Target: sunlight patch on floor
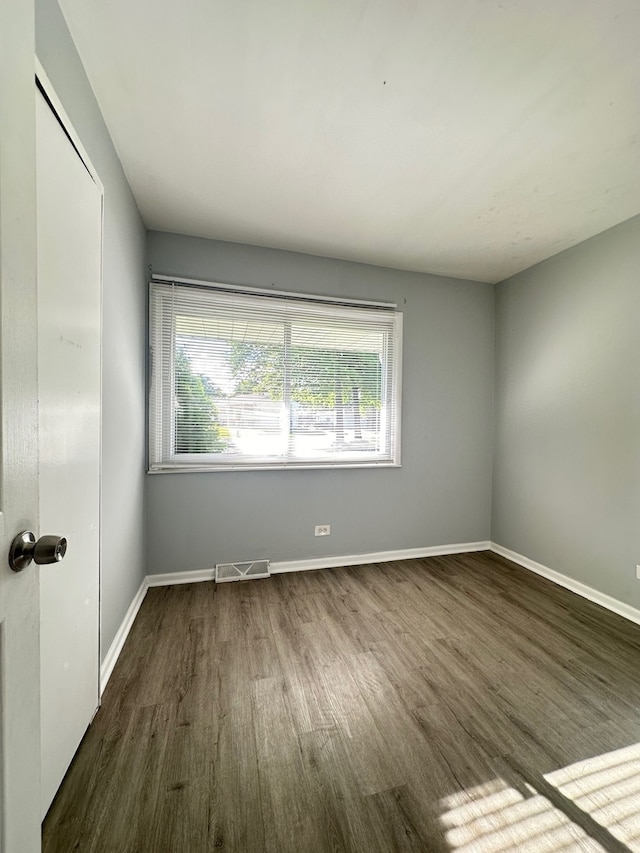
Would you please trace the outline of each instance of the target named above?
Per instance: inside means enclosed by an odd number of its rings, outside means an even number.
[[[556,853],[601,852],[605,849],[592,839],[563,813],[527,784],[520,791],[499,778],[488,783],[445,798],[441,803],[446,810],[441,817],[447,842],[455,853]]]
[[[545,779],[556,787],[566,797],[574,802],[577,806],[610,832],[613,837],[624,844],[632,851],[640,851],[640,743],[629,746],[582,761],[545,775]]]
[[[441,820],[447,842],[455,853],[575,853],[586,851],[605,851],[622,844],[626,850],[640,852],[640,743],[580,761],[536,778],[532,773],[515,786],[500,778],[453,794],[443,799]],[[600,838],[605,847],[592,835]]]

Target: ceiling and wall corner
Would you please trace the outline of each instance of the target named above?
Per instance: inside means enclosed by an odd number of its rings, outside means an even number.
[[[640,6],[635,0],[536,0],[452,0],[424,3],[413,0],[346,0],[340,3],[246,0],[208,2],[167,0],[61,0],[61,6],[147,228],[332,257],[391,267],[496,283],[640,213],[640,65],[637,48]]]

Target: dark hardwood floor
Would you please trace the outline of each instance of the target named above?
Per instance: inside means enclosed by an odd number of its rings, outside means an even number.
[[[488,552],[277,576],[270,579],[215,586],[209,583],[150,589],[105,693],[103,705],[85,737],[43,826],[44,853],[199,853],[207,851],[295,853],[458,851],[481,853],[640,850],[640,628]]]

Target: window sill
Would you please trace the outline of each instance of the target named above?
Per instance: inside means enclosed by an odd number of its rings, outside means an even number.
[[[364,462],[346,461],[328,464],[324,463],[311,463],[264,464],[260,465],[254,464],[229,464],[216,466],[212,465],[170,465],[148,469],[146,473],[151,475],[181,473],[187,473],[260,471],[309,470],[360,469],[401,468],[401,463],[392,461],[376,462]]]

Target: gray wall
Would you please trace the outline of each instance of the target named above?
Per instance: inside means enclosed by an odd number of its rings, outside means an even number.
[[[370,552],[486,540],[490,534],[494,287],[489,285],[404,272],[262,248],[153,232],[148,235],[148,257],[156,273],[314,293],[398,302],[404,313],[402,468],[157,474],[148,476],[148,573],[210,568],[217,562],[267,557],[275,561]],[[316,523],[331,523],[330,538],[314,538],[313,529]]]
[[[492,535],[496,542],[636,607],[640,606],[640,583],[635,578],[635,566],[640,560],[640,283],[640,218],[632,219],[497,286],[496,341],[496,424]]]
[[[38,56],[104,185],[103,377],[102,472],[102,653],[107,651],[143,577],[145,569],[145,514],[144,501],[145,473],[144,360],[145,356],[146,296],[144,267],[145,251],[145,230],[108,132],[56,0],[36,0],[36,48]]]

